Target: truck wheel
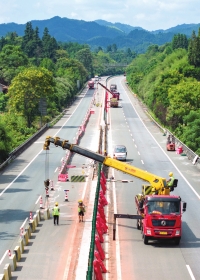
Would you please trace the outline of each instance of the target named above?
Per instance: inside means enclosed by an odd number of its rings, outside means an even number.
[[[174,242],[177,247],[180,243],[180,238],[175,238],[174,241]]]
[[[147,245],[148,245],[148,240],[149,240],[147,236],[145,234],[144,236],[144,244]]]

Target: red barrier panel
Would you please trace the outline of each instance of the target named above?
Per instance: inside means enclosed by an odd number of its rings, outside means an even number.
[[[106,178],[102,170],[101,172],[101,179],[102,177],[105,185],[106,183]]]
[[[106,186],[103,181],[101,177],[100,181],[101,187],[104,194],[105,194],[106,190]]]
[[[99,222],[96,222],[96,229],[98,233],[100,242],[103,243],[104,242],[103,233],[100,225]]]
[[[96,234],[95,236],[95,244],[98,251],[100,255],[102,262],[105,258],[105,254],[101,246],[99,238]]]
[[[97,280],[103,280],[102,274],[101,271],[100,265],[98,261],[99,260],[94,260],[93,263],[95,275]]]
[[[99,263],[101,267],[102,272],[104,273],[108,272],[107,271],[105,267],[104,264],[101,259],[99,254],[98,251],[97,252],[95,249],[94,254]]]
[[[103,234],[106,233],[108,228],[105,222],[101,217],[100,214],[99,215],[98,213],[96,218],[98,222],[99,223],[101,228],[102,228],[103,232]]]
[[[106,222],[106,220],[103,207],[99,204],[98,205],[98,211],[102,219]]]
[[[100,190],[100,198],[102,202],[101,203],[103,207],[109,204],[108,203],[108,202],[105,197],[102,190],[101,192]]]
[[[59,174],[58,177],[58,181],[64,182],[68,181],[68,174]]]

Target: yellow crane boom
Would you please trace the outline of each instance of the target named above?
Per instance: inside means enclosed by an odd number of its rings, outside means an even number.
[[[46,137],[45,142],[43,148],[45,150],[49,150],[49,147],[50,143],[54,144],[55,146],[59,146],[70,151],[89,158],[101,163],[109,167],[112,167],[116,169],[126,173],[144,180],[150,183],[150,186],[144,186],[143,189],[143,194],[153,194],[168,195],[170,194],[170,190],[168,186],[167,185],[166,179],[138,168],[129,164],[122,162],[107,156],[104,156],[100,154],[90,150],[68,142],[68,140],[62,140],[58,137],[53,137],[50,136]]]

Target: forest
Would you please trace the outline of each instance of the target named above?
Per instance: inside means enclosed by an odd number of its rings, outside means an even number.
[[[154,45],[149,46],[146,53],[138,55],[131,63],[126,70],[127,74],[127,80],[131,88],[147,106],[152,114],[162,126],[168,128],[172,133],[197,154],[200,155],[200,28],[198,34],[193,31],[189,40],[184,34],[178,34],[174,35],[172,42],[166,44],[162,46]]]
[[[123,63],[129,64],[136,55],[131,49],[123,50],[117,49],[116,44],[108,45],[106,51],[99,47],[92,51],[87,44],[79,44],[75,42],[59,42],[49,34],[48,28],[44,28],[42,38],[39,37],[39,27],[33,28],[31,22],[27,22],[23,37],[19,36],[15,32],[11,32],[0,38],[0,86],[4,89],[0,94],[0,163],[6,160],[11,152],[36,132],[43,125],[50,122],[64,110],[73,100],[88,80],[96,75],[112,75],[124,73],[124,69],[118,67],[109,69],[108,64]]]
[[[0,163],[4,161],[14,149],[36,132],[42,125],[51,121],[57,116],[71,103],[88,80],[96,75],[100,76],[122,74],[125,69],[117,67],[108,68],[107,64],[122,63],[129,64],[126,70],[127,81],[135,94],[146,104],[154,118],[163,126],[170,130],[183,142],[196,153],[200,155],[200,52],[200,30],[197,35],[194,30],[189,38],[183,34],[175,34],[172,41],[161,46],[151,45],[144,54],[138,54],[129,49],[118,49],[116,44],[108,45],[104,51],[100,46],[93,50],[86,44],[79,44],[75,42],[57,42],[55,38],[50,35],[48,29],[44,28],[42,38],[39,37],[39,28],[33,28],[31,22],[27,22],[23,37],[19,36],[13,31],[0,39],[0,83],[3,87],[3,92],[0,92]],[[45,103],[45,113],[41,109],[41,102]]]

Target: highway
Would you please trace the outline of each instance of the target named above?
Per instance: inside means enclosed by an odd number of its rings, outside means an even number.
[[[62,138],[74,142],[78,129],[81,125],[88,110],[95,90],[89,90],[85,88],[81,95],[77,99],[74,103],[66,112],[63,118],[52,128],[47,131],[45,135],[41,136],[37,141],[18,157],[4,170],[0,177],[0,267],[3,271],[3,266],[7,260],[7,254],[5,254],[7,250],[13,250],[17,244],[20,234],[20,229],[23,224],[24,229],[25,221],[29,219],[30,211],[35,212],[39,207],[39,197],[43,195],[43,206],[46,203],[45,198],[44,180],[48,178],[52,179],[57,185],[56,190],[51,196],[48,202],[52,207],[57,200],[61,208],[61,219],[64,218],[63,225],[66,224],[67,226],[60,229],[60,237],[67,241],[70,237],[72,229],[76,223],[77,213],[77,202],[85,191],[84,188],[85,183],[77,183],[75,189],[70,183],[66,183],[70,191],[71,202],[67,206],[63,203],[64,199],[64,184],[57,182],[58,168],[61,164],[62,158],[66,155],[66,151],[52,146],[48,154],[42,149],[44,143],[45,137],[49,135],[54,136],[58,135]],[[87,165],[89,162],[88,158],[78,157],[78,167],[80,171],[83,164]],[[88,147],[92,145],[93,134],[91,133],[88,143]],[[56,233],[54,228],[54,235],[45,236],[49,239],[49,244]],[[60,248],[56,254],[59,254]],[[60,257],[56,255],[57,259]]]
[[[125,219],[118,219],[117,240],[112,242],[116,244],[115,250],[116,268],[116,279],[185,279],[200,279],[200,270],[199,266],[200,258],[200,216],[199,218],[200,207],[199,200],[200,196],[199,183],[200,171],[186,157],[182,157],[174,152],[167,152],[165,147],[166,139],[158,128],[146,115],[142,109],[136,97],[130,94],[124,82],[124,77],[114,78],[109,81],[117,84],[119,93],[121,93],[120,98],[121,107],[117,108],[111,108],[110,113],[110,135],[109,154],[112,154],[112,146],[118,144],[122,144],[126,146],[128,151],[127,162],[137,167],[162,177],[168,178],[168,174],[171,170],[179,181],[178,188],[172,193],[175,195],[180,195],[183,201],[187,201],[187,209],[183,216],[183,232],[181,241],[178,247],[171,243],[150,241],[148,245],[144,245],[141,233],[136,227],[136,221]],[[134,199],[135,195],[141,192],[141,185],[147,183],[142,180],[138,179],[115,170],[113,173],[114,178],[120,182],[115,182],[110,188],[114,191],[109,196],[114,196],[113,201],[114,204],[116,198],[115,212],[123,214],[136,214]],[[123,183],[119,180],[131,180],[134,182]]]
[[[111,168],[109,176],[113,175],[117,182],[108,183],[108,196],[109,206],[108,211],[110,216],[109,249],[108,253],[109,259],[106,264],[110,273],[105,274],[103,279],[129,279],[186,279],[200,279],[200,269],[198,265],[200,258],[199,246],[200,242],[199,200],[200,196],[199,183],[199,170],[186,157],[182,157],[174,152],[167,152],[165,147],[166,138],[158,128],[146,115],[136,97],[130,94],[124,82],[125,78],[121,76],[110,80],[109,83],[116,83],[120,94],[120,108],[110,108],[108,116],[109,129],[108,140],[108,154],[112,156],[113,146],[117,144],[126,145],[128,152],[127,162],[139,168],[163,177],[168,177],[168,173],[172,171],[179,182],[174,194],[181,196],[182,200],[187,202],[187,211],[183,215],[183,232],[181,241],[179,246],[169,243],[149,242],[149,245],[144,245],[140,231],[136,227],[136,220],[118,219],[117,236],[116,241],[112,240],[112,213],[136,214],[134,198],[136,194],[141,193],[141,185],[146,182]],[[85,89],[79,98],[72,107],[68,109],[64,117],[52,128],[21,155],[12,162],[0,176],[0,261],[8,248],[12,250],[19,237],[21,227],[30,212],[39,208],[39,195],[45,196],[43,181],[49,176],[57,183],[58,168],[61,164],[61,160],[65,155],[65,151],[54,146],[50,147],[48,166],[44,164],[48,159],[45,151],[41,150],[46,135],[57,136],[73,142],[91,101],[94,91]],[[51,206],[57,199],[64,213],[61,217],[63,225],[68,225],[61,228],[61,240],[71,240],[71,235],[76,223],[76,212],[75,205],[85,192],[83,183],[79,184],[75,189],[70,182],[66,184],[70,189],[71,201],[68,208],[63,204],[63,183],[58,183],[56,191],[50,201]],[[94,134],[97,129],[97,125],[93,124],[89,128],[89,137],[81,146],[94,150]],[[91,161],[79,156],[78,158],[74,157],[74,163],[80,168]],[[50,267],[48,274],[53,278],[40,278],[44,279],[55,279],[49,258],[46,267]],[[52,233],[49,240],[57,233],[56,229],[50,229]],[[70,246],[66,246],[66,257],[70,254]],[[55,257],[60,258],[61,247]],[[122,183],[124,179],[131,182]],[[0,269],[4,263],[2,262]]]

